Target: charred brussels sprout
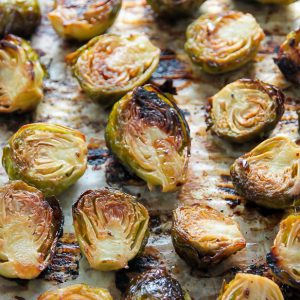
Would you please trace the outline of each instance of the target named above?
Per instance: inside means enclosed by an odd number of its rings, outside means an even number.
[[[141,300],[145,299],[158,300],[191,300],[190,296],[186,291],[182,289],[178,281],[170,275],[163,269],[152,269],[141,274],[135,277],[131,282],[125,297],[125,300]]]
[[[33,50],[28,42],[18,37],[11,35],[7,35],[4,39],[0,40],[0,113],[23,112],[29,111],[35,108],[42,98],[43,94],[42,86],[43,82],[44,72],[39,62],[37,53]]]
[[[275,87],[257,80],[241,79],[227,85],[219,92],[211,98],[210,117],[212,131],[219,136],[232,142],[243,143],[266,133],[273,129],[284,113],[284,96],[282,92]]]
[[[179,256],[193,267],[205,268],[210,265],[219,263],[233,254],[239,251],[245,247],[246,243],[237,223],[232,219],[215,210],[208,206],[196,204],[191,206],[182,206],[173,211],[173,225],[171,234],[174,247]]]
[[[300,254],[299,256],[300,243],[299,239],[300,233],[300,214],[293,214],[284,219],[280,224],[279,231],[275,239],[274,244],[270,252],[267,256],[267,261],[275,277],[284,283],[293,287],[300,289]]]
[[[75,231],[80,247],[90,264],[92,268],[104,271],[108,271],[121,269],[127,266],[128,261],[134,258],[143,248],[147,242],[149,217],[147,209],[141,204],[135,201],[135,197],[116,190],[108,189],[101,189],[99,190],[90,190],[81,195],[79,199],[73,206],[73,218]]]
[[[279,136],[273,138],[267,139],[252,150],[244,155],[238,158],[231,167],[231,176],[235,187],[239,194],[248,200],[265,207],[277,209],[283,209],[291,206],[295,201],[299,199],[300,193],[300,176],[299,172],[300,152],[300,147],[288,138]]]
[[[38,188],[47,195],[55,195],[60,193],[76,182],[85,172],[87,165],[87,147],[84,135],[78,131],[70,128],[58,125],[43,123],[34,123],[22,127],[12,136],[3,150],[2,163],[8,175],[11,180],[20,179]]]
[[[234,70],[244,65],[255,57],[260,44],[264,37],[264,32],[251,14],[234,11],[229,11],[221,14],[207,14],[203,15],[191,24],[187,30],[187,40],[185,45],[185,49],[193,62],[201,67],[204,72],[215,74],[222,73]]]
[[[61,233],[63,217],[59,204],[55,198],[46,200],[41,192],[21,181],[15,181],[0,188],[0,275],[9,278],[32,279],[37,277],[48,265],[52,257],[55,250],[57,241]]]
[[[106,141],[107,145],[122,163],[122,164],[141,178],[146,181],[150,189],[154,186],[161,186],[163,192],[175,191],[181,185],[186,181],[186,175],[190,145],[189,128],[182,113],[170,96],[163,94],[156,88],[150,85],[141,87],[137,87],[116,103],[110,115],[106,130]]]
[[[41,13],[38,0],[0,0],[0,35],[4,35],[8,33],[12,33],[21,36],[28,37],[33,33],[40,22],[41,18]]]
[[[68,39],[75,39],[81,41],[86,41],[105,32],[114,22],[120,10],[122,4],[122,0],[108,0],[104,1],[96,0],[88,1],[90,0],[56,0],[54,11],[50,12],[48,16],[56,32],[61,36]]]
[[[300,84],[300,29],[290,32],[286,39],[280,47],[279,50],[277,59],[275,59],[275,63],[276,63],[283,74],[286,78],[288,80],[297,84]]]
[[[140,35],[132,35],[125,37],[116,35],[106,34],[93,39],[75,52],[67,56],[67,62],[72,65],[73,74],[79,82],[82,88],[89,96],[105,105],[111,105],[129,91],[147,81],[156,68],[159,62],[160,50],[152,44],[146,36]]]
[[[248,274],[238,273],[233,280],[228,283],[223,285],[221,292],[217,300],[259,300],[284,300],[282,293],[280,289],[277,284],[268,278],[256,275]]]
[[[92,288],[87,285],[83,284],[76,284],[78,285],[73,285],[58,289],[54,291],[48,291],[39,296],[37,300],[63,300],[61,299],[69,300],[73,300],[71,299],[78,300],[113,300],[113,299],[108,290],[101,288]]]

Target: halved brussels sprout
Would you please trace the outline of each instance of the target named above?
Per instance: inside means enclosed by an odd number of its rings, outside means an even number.
[[[0,188],[0,275],[9,278],[32,279],[37,277],[48,265],[55,251],[57,241],[61,233],[63,218],[61,209],[56,199],[52,198],[46,200],[43,194],[38,190],[21,181],[16,181],[5,185]]]
[[[2,36],[8,33],[12,33],[21,36],[27,37],[33,33],[40,22],[41,18],[41,12],[38,0],[0,0],[0,35]]]
[[[48,291],[39,296],[37,300],[63,300],[61,299],[69,300],[73,300],[71,299],[78,300],[113,300],[113,299],[108,290],[101,288],[92,288],[87,285],[83,284],[76,284],[78,285],[73,285],[58,289],[54,291]]]
[[[244,65],[255,57],[259,47],[260,43],[264,38],[264,32],[251,14],[234,11],[228,11],[220,14],[206,14],[201,16],[188,27],[187,32],[187,40],[185,45],[185,49],[193,62],[201,67],[204,72],[215,74],[222,73],[234,70]]]
[[[298,0],[258,0],[256,1],[264,4],[271,4],[286,5],[290,4]]]
[[[12,136],[3,150],[2,163],[8,175],[11,180],[20,179],[38,188],[47,195],[56,195],[60,193],[76,182],[85,172],[87,165],[87,146],[85,142],[85,136],[78,131],[70,128],[58,125],[43,123],[34,123],[23,126]]]
[[[288,80],[297,84],[300,84],[300,29],[293,31],[287,35],[286,39],[280,47],[279,50],[277,59],[274,59],[275,63],[276,63],[283,74],[286,78]]]
[[[51,12],[48,15],[53,27],[60,36],[69,39],[75,39],[81,41],[86,41],[105,32],[114,22],[120,10],[122,4],[122,0],[79,0],[55,0],[55,9]]]
[[[136,88],[116,103],[110,115],[106,129],[106,141],[107,145],[122,163],[126,167],[147,182],[150,189],[154,186],[161,186],[163,192],[175,191],[181,185],[186,181],[186,176],[190,145],[189,128],[182,113],[175,103],[171,95],[163,94],[156,88],[150,85]]]
[[[135,197],[113,189],[101,189],[97,190],[90,190],[81,195],[79,199],[73,206],[73,221],[76,235],[81,249],[92,268],[104,271],[118,270],[126,267],[128,262],[136,256],[144,247],[147,241],[149,217],[147,209],[141,204],[136,201]]]
[[[131,282],[125,297],[125,300],[142,300],[146,299],[157,300],[191,300],[191,298],[187,292],[181,288],[180,284],[177,280],[167,273],[165,269],[152,269],[141,274],[135,277]]]
[[[231,167],[231,176],[234,185],[239,194],[248,200],[265,207],[277,209],[283,209],[291,206],[300,196],[300,147],[288,138],[284,137],[278,136],[266,140],[249,152],[237,159]]]
[[[68,55],[66,59],[68,63],[72,66],[73,73],[79,82],[82,88],[89,96],[105,105],[112,105],[114,101],[119,99],[129,91],[136,87],[145,83],[150,77],[156,68],[159,62],[160,50],[152,44],[146,36],[137,34],[126,36],[128,37],[109,34],[106,34],[95,38],[90,41],[84,46],[80,48],[75,52]]]
[[[256,275],[248,274],[238,273],[233,280],[228,283],[229,284],[224,283],[219,296],[217,300],[284,300],[282,293],[278,285],[274,282],[268,278]]]
[[[13,35],[7,35],[4,39],[0,40],[0,113],[23,112],[29,111],[35,108],[43,97],[43,92],[42,88],[44,73],[39,61],[38,55],[31,47],[29,43],[22,39]]]
[[[285,284],[289,285],[298,289],[300,289],[300,242],[299,238],[300,234],[300,214],[293,214],[285,218],[282,222],[281,220],[279,231],[274,241],[274,244],[270,252],[267,256],[267,262],[276,278]]]
[[[217,264],[228,257],[244,248],[246,246],[246,242],[241,232],[240,232],[238,224],[232,219],[228,217],[208,206],[200,204],[195,204],[191,206],[182,206],[173,211],[173,224],[171,234],[174,247],[178,255],[189,264],[193,267],[205,268],[213,264]]]
[[[180,16],[185,16],[196,12],[204,1],[205,0],[151,0],[147,0],[148,3],[157,14],[164,17],[174,18]]]
[[[275,87],[257,80],[245,79],[241,79],[227,85],[215,95],[211,99],[210,118],[212,123],[211,128],[217,135],[232,142],[243,143],[268,132],[274,128],[284,113],[284,102],[285,98],[282,92]]]

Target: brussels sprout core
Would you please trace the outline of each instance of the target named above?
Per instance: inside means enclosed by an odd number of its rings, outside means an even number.
[[[212,123],[211,129],[219,136],[233,142],[243,143],[263,134],[274,128],[284,113],[284,96],[281,91],[275,87],[262,82],[258,80],[240,79],[226,86],[219,92],[211,98],[211,103],[210,116]]]
[[[185,45],[185,49],[194,63],[200,65],[203,71],[214,74],[227,72],[238,68],[244,65],[248,62],[253,59],[257,52],[261,41],[264,37],[263,31],[252,15],[234,11],[228,11],[221,14],[209,14],[203,15],[191,24],[187,30],[187,40]]]
[[[108,146],[124,165],[130,170],[146,181],[150,189],[154,186],[161,186],[163,192],[174,191],[185,182],[190,144],[189,129],[182,113],[177,106],[172,98],[163,94],[157,89],[149,84],[135,89],[129,93],[116,103],[111,113],[106,130],[106,142]]]
[[[121,8],[122,0],[69,0],[56,0],[54,10],[48,14],[48,16],[56,32],[61,36],[68,39],[75,39],[81,41],[86,41],[105,32],[114,22]]]
[[[146,36],[142,35],[131,35],[127,37],[109,34],[106,34],[93,39],[75,52],[67,56],[67,62],[72,65],[73,74],[78,80],[82,88],[89,96],[105,105],[112,105],[114,101],[120,98],[135,87],[144,84],[150,77],[158,65],[159,60],[160,50],[152,44]]]
[[[300,176],[299,172],[300,152],[300,147],[288,138],[278,136],[264,141],[251,151],[242,156],[235,161],[231,168],[231,174],[234,186],[240,194],[248,200],[269,208],[281,209],[289,207],[300,197]]]
[[[73,207],[73,216],[75,232],[82,251],[89,262],[92,268],[104,271],[108,271],[121,269],[127,266],[128,261],[134,258],[142,249],[147,241],[149,216],[145,207],[139,203],[135,201],[135,197],[116,190],[108,189],[102,189],[100,190],[91,190],[84,193],[79,199]]]
[[[219,297],[218,300],[259,300],[284,300],[282,293],[278,285],[268,278],[256,275],[238,273],[233,280],[228,283],[230,284],[224,284]]]
[[[9,278],[32,279],[37,277],[48,265],[55,249],[57,241],[62,229],[62,213],[57,201],[53,198],[46,201],[42,193],[38,190],[21,181],[15,181],[0,188],[0,275]]]
[[[47,195],[55,195],[60,193],[76,182],[85,172],[87,165],[87,147],[84,135],[77,131],[67,127],[44,123],[34,123],[22,127],[12,136],[3,150],[3,154],[2,163],[8,175],[11,180],[20,179],[38,188]]]
[[[177,254],[184,260],[192,266],[197,267],[204,268],[212,264],[216,264],[233,254],[242,249],[246,246],[246,242],[240,230],[238,225],[233,219],[226,217],[221,213],[208,206],[197,204],[190,206],[183,206],[176,209],[173,214],[172,241]]]

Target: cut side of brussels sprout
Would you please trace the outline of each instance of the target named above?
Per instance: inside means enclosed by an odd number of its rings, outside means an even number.
[[[257,80],[245,79],[241,79],[225,86],[224,88],[211,98],[211,106],[209,109],[212,132],[223,138],[233,142],[242,143],[250,140],[265,134],[274,128],[284,113],[284,102],[285,98],[282,92],[275,87]]]
[[[107,0],[103,1],[97,0],[56,0],[54,10],[48,14],[48,16],[54,28],[59,35],[67,39],[75,39],[81,41],[86,41],[105,32],[114,22],[120,10],[122,4],[122,0]]]
[[[300,147],[288,138],[279,136],[273,138],[267,139],[252,150],[244,155],[238,158],[231,167],[231,176],[234,185],[239,194],[248,200],[262,206],[270,208],[279,209],[290,207],[300,197],[300,176],[299,172],[300,152]]]
[[[32,49],[29,43],[22,39],[13,35],[7,35],[4,39],[0,40],[0,113],[23,112],[33,110],[38,104],[43,97],[43,92],[42,88],[44,72],[40,64],[37,53]]]
[[[0,275],[9,278],[32,279],[37,277],[47,266],[50,262],[55,250],[57,241],[62,231],[63,217],[59,204],[55,198],[45,199],[44,195],[38,190],[21,181],[16,181],[5,185],[0,188]]]
[[[165,269],[152,269],[141,274],[137,276],[131,280],[130,285],[126,293],[125,300],[142,300],[146,299],[157,300],[191,300],[191,298],[188,293],[188,292],[182,289],[179,282],[174,278],[170,275],[169,275]]]
[[[106,34],[95,38],[90,41],[84,46],[80,48],[75,52],[68,55],[66,59],[68,63],[72,66],[73,73],[79,82],[83,90],[92,98],[107,106],[111,105],[132,89],[145,83],[150,77],[156,68],[159,62],[160,50],[152,44],[146,36],[137,34],[128,36],[128,37],[109,34]]]
[[[76,235],[81,249],[92,268],[104,271],[118,270],[126,267],[129,261],[142,251],[147,241],[149,217],[147,209],[141,204],[137,202],[135,197],[112,189],[100,189],[98,190],[90,190],[81,195],[79,199],[73,206],[73,221]]]
[[[248,274],[238,273],[233,280],[228,283],[229,284],[224,283],[220,294],[217,300],[284,300],[282,293],[278,285],[274,282],[268,278],[256,275]]]
[[[246,242],[241,232],[240,232],[238,224],[232,219],[228,217],[208,206],[197,204],[190,206],[182,206],[173,211],[173,225],[171,234],[174,247],[178,255],[189,264],[193,267],[205,268],[211,265],[220,263],[223,260],[242,249],[246,246]]]
[[[274,241],[274,244],[270,252],[267,256],[267,262],[276,278],[280,280],[283,283],[291,286],[300,290],[300,243],[299,239],[300,233],[300,214],[293,214],[285,218],[282,222],[281,220],[279,231]]]
[[[277,59],[274,59],[275,63],[276,63],[283,74],[286,78],[288,80],[297,84],[300,84],[300,29],[290,32],[286,39],[280,47],[279,50]]]
[[[145,86],[136,88],[116,103],[110,115],[106,130],[106,141],[107,145],[117,157],[125,167],[147,182],[150,189],[155,186],[161,186],[163,192],[174,191],[186,181],[186,177],[190,146],[189,128],[182,113],[175,103],[174,99],[170,95],[164,94],[152,85],[146,85]]]
[[[255,57],[259,47],[260,43],[264,38],[264,32],[251,14],[234,11],[228,11],[221,14],[206,14],[201,16],[188,27],[186,35],[187,39],[185,49],[193,62],[201,67],[204,72],[215,74],[222,73],[234,70],[244,65]]]
[[[63,300],[61,299],[68,300],[113,300],[113,299],[108,290],[101,288],[94,288],[87,286],[89,285],[81,284],[76,284],[78,285],[73,285],[58,289],[54,291],[48,291],[39,296],[37,300]]]
[[[85,172],[87,165],[87,146],[85,140],[85,136],[79,131],[66,127],[58,125],[43,123],[33,123],[22,127],[12,136],[3,150],[2,163],[8,175],[11,180],[20,179],[38,188],[47,195],[56,195],[60,193],[76,182]]]
[[[15,34],[19,36],[28,37],[33,33],[39,24],[41,19],[41,12],[38,0],[0,0],[0,35],[2,36],[8,33]]]

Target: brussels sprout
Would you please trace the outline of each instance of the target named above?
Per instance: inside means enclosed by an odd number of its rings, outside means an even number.
[[[75,39],[81,41],[86,41],[105,32],[114,22],[120,10],[122,4],[122,0],[107,0],[103,1],[97,0],[55,0],[55,9],[47,15],[48,16],[54,28],[58,34],[64,38],[71,39]]]
[[[246,246],[246,242],[241,232],[240,232],[238,224],[232,219],[228,217],[208,206],[197,204],[190,206],[182,206],[173,211],[173,224],[171,234],[174,247],[178,255],[189,264],[193,267],[205,268],[213,264],[217,264],[231,255],[241,250]]]
[[[148,3],[157,14],[163,17],[176,18],[174,17],[190,15],[191,14],[198,10],[200,5],[205,1],[203,0],[179,0],[181,1],[175,0],[147,0]]]
[[[146,299],[157,300],[191,300],[190,296],[186,291],[181,288],[179,282],[170,275],[163,269],[152,269],[141,274],[135,277],[130,283],[130,285],[125,297],[125,300],[142,300]]]
[[[280,289],[277,284],[268,278],[256,275],[248,274],[238,273],[233,280],[229,282],[229,284],[224,283],[218,300],[284,300],[282,293]]]
[[[9,278],[32,279],[37,277],[48,265],[54,253],[57,241],[61,233],[63,217],[59,204],[55,198],[46,200],[42,193],[38,190],[21,181],[16,181],[5,185],[0,188],[0,265],[0,275]]]
[[[38,0],[0,0],[0,35],[2,36],[8,33],[12,33],[21,36],[28,37],[33,33],[40,22],[41,18],[41,13],[39,4]]]
[[[54,291],[48,291],[39,296],[37,300],[63,300],[61,299],[70,300],[89,300],[87,299],[94,300],[113,300],[113,299],[108,290],[101,288],[92,288],[87,285],[83,284],[75,284],[77,285],[66,286],[68,287],[58,289]]]
[[[278,136],[266,140],[249,152],[237,159],[231,167],[231,174],[234,185],[239,194],[248,200],[265,207],[277,209],[281,209],[289,207],[300,197],[300,180],[299,167],[300,147],[288,138],[284,137]]]
[[[175,191],[181,185],[186,181],[186,176],[190,145],[189,128],[182,113],[175,103],[173,98],[169,95],[163,94],[156,88],[150,85],[136,88],[116,103],[110,115],[106,130],[106,141],[107,145],[122,163],[122,164],[141,178],[146,181],[150,189],[154,186],[161,186],[163,192]]]
[[[285,98],[282,92],[275,87],[257,80],[245,79],[240,79],[226,86],[214,96],[211,98],[210,117],[212,124],[211,128],[214,133],[223,138],[233,142],[242,143],[250,140],[268,132],[274,128],[284,113],[284,102]]]
[[[152,44],[146,36],[142,35],[131,35],[127,37],[109,34],[106,34],[95,38],[90,41],[84,46],[67,56],[67,61],[72,67],[73,73],[79,82],[82,88],[89,96],[105,105],[112,105],[113,103],[135,87],[141,85],[147,81],[156,68],[159,62],[160,50]]]
[[[258,0],[256,1],[264,4],[271,4],[286,5],[290,4],[298,0]]]
[[[267,256],[267,262],[276,278],[285,284],[289,285],[298,289],[300,289],[300,258],[299,254],[300,244],[299,238],[300,234],[300,214],[293,214],[285,218],[282,222],[281,220],[279,231],[275,239],[274,244],[270,252]]]
[[[206,14],[201,16],[188,27],[187,32],[187,40],[185,45],[185,49],[193,62],[201,67],[203,71],[213,74],[223,73],[237,69],[253,59],[257,53],[260,43],[264,38],[264,32],[251,14],[234,11],[228,11],[220,14]]]
[[[286,78],[288,80],[297,84],[300,84],[300,29],[290,32],[286,39],[280,47],[279,50],[277,59],[274,59],[275,63],[276,63],[283,74]]]
[[[80,247],[90,264],[92,268],[104,271],[118,270],[126,267],[128,262],[136,256],[143,248],[147,242],[149,217],[147,209],[141,204],[135,201],[135,197],[112,189],[100,189],[98,190],[90,190],[81,195],[79,199],[73,206],[73,220],[75,231]]]
[[[23,126],[12,136],[3,150],[2,163],[8,175],[11,180],[20,179],[38,188],[47,195],[56,195],[60,193],[76,182],[85,172],[87,165],[87,147],[84,135],[78,131],[70,128],[58,125],[43,123],[36,123]]]
[[[38,55],[24,39],[11,35],[7,35],[4,39],[0,40],[0,113],[25,112],[34,109],[43,97],[42,83],[43,83],[44,72],[39,62]]]

